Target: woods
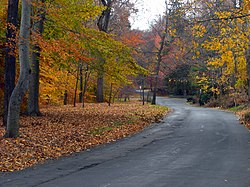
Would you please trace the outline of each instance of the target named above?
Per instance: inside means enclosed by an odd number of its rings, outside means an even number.
[[[132,90],[140,89],[149,90],[147,98],[156,105],[156,95],[174,95],[191,96],[194,101],[211,106],[221,106],[230,107],[248,103],[250,99],[249,47],[250,41],[249,12],[250,2],[239,0],[190,1],[174,0],[165,1],[165,12],[152,22],[149,29],[144,31],[131,29],[130,19],[131,15],[136,15],[137,11],[135,1],[125,0],[88,0],[82,1],[74,0],[70,1],[66,0],[49,1],[45,0],[25,0],[19,1],[5,0],[1,2],[0,18],[2,22],[0,33],[1,58],[1,112],[6,130],[5,137],[17,137],[18,135],[20,113],[32,116],[41,116],[40,106],[61,105],[81,103],[83,108],[86,102],[106,102],[110,105],[119,95],[123,95],[127,98]]]

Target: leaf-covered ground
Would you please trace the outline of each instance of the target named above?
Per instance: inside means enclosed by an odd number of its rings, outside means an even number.
[[[249,118],[248,116],[247,120],[245,116],[250,113],[250,108],[248,107],[244,108],[243,108],[236,111],[234,111],[240,118],[241,123],[244,124],[250,131],[250,123]]]
[[[80,105],[76,107],[68,106],[52,107],[42,108],[43,117],[21,117],[20,127],[20,137],[16,139],[0,139],[0,171],[4,172],[9,171],[21,170],[25,168],[44,161],[48,159],[52,159],[68,155],[72,153],[82,151],[97,145],[117,140],[140,131],[146,126],[154,122],[158,122],[167,112],[167,108],[158,106],[146,105],[142,106],[139,102],[116,103],[109,107],[105,104],[87,104],[83,110]],[[0,132],[0,138],[5,133],[1,123]]]
[[[237,116],[238,114],[241,123],[244,124],[250,131],[250,107],[246,105],[241,105],[227,109],[232,112],[234,112]]]

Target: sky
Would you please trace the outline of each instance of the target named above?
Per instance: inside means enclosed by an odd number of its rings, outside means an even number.
[[[150,25],[150,23],[156,19],[156,17],[163,14],[165,10],[165,0],[137,0],[137,2],[135,5],[136,7],[139,11],[138,13],[130,18],[131,26],[132,24],[132,29],[146,30],[149,29]]]

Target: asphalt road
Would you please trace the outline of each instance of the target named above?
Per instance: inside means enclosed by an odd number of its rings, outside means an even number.
[[[8,187],[12,186],[67,187],[153,187],[250,187],[250,134],[248,130],[239,123],[236,117],[231,113],[218,110],[190,106],[185,103],[185,100],[177,99],[158,98],[158,103],[173,108],[173,112],[165,118],[162,123],[150,126],[141,133],[114,143],[104,145],[88,151],[54,161],[50,161],[45,164],[31,168],[22,171],[0,176],[0,186]]]

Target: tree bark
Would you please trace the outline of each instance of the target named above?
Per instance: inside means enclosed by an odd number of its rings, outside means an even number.
[[[9,102],[12,92],[13,91],[15,86],[16,68],[16,57],[15,53],[16,47],[16,31],[18,20],[18,6],[19,0],[8,0],[8,8],[7,23],[6,42],[7,44],[5,50],[6,50],[5,61],[5,67],[4,94],[4,108],[3,123],[5,127],[7,126],[7,122],[8,110]]]
[[[85,103],[85,94],[87,90],[87,86],[91,71],[89,71],[89,67],[87,63],[85,74],[84,80],[84,84],[82,98],[83,98],[82,102],[82,106],[84,109]]]
[[[113,84],[111,83],[109,97],[109,101],[108,106],[111,106],[112,94],[112,89],[113,91],[112,87],[113,89]]]
[[[103,7],[104,6],[106,7],[104,11],[103,9],[102,15],[99,18],[97,24],[98,27],[100,31],[107,32],[108,32],[108,27],[111,14],[111,12],[112,0],[102,0]]]
[[[250,104],[250,44],[249,42],[247,53],[247,68],[248,82],[248,104]]]
[[[97,24],[99,30],[107,33],[108,31],[108,27],[111,14],[111,12],[112,0],[101,0],[102,3],[105,8],[102,13],[102,14],[99,18]],[[104,95],[103,91],[104,85],[104,68],[102,64],[100,67],[100,69],[98,72],[97,89],[96,99],[98,103],[100,103],[104,102]],[[103,61],[105,60],[103,59],[102,59]]]
[[[98,73],[97,86],[97,91],[96,100],[99,104],[100,103],[104,102],[104,96],[103,92],[104,82],[104,76],[102,72],[100,72]]]
[[[83,64],[81,61],[79,72],[79,76],[80,86],[79,101],[81,104],[83,101]]]
[[[64,105],[67,105],[68,97],[68,93],[66,89],[64,92]]]
[[[144,86],[145,82],[145,79],[143,75],[142,86],[142,104],[145,105],[145,89],[144,91],[145,88],[145,84]]]
[[[22,13],[20,30],[19,47],[19,53],[20,71],[20,75],[17,84],[12,93],[9,104],[7,122],[7,126],[6,133],[4,137],[11,138],[13,138],[18,137],[19,133],[19,126],[20,110],[20,106],[23,98],[27,91],[31,72],[30,68],[29,59],[30,36],[30,20],[31,4],[30,0],[22,0]]]
[[[165,4],[166,2],[166,18],[165,29],[162,36],[161,35],[161,40],[160,47],[157,54],[157,59],[156,70],[155,79],[154,83],[153,96],[151,104],[154,105],[156,105],[156,98],[157,88],[158,84],[159,76],[160,67],[162,59],[162,53],[164,48],[166,36],[168,31],[169,18],[168,17],[168,5],[166,0]]]
[[[40,68],[39,70],[40,52],[41,50],[39,45],[37,43],[32,46],[31,66],[31,76],[29,88],[29,93],[27,109],[27,114],[31,116],[37,116],[41,115],[39,108],[39,76]],[[45,0],[41,0],[42,5],[40,5],[37,9],[38,15],[37,13],[38,20],[35,20],[33,24],[33,33],[40,35],[43,33],[44,23],[45,16],[44,3]]]
[[[248,49],[246,51],[246,60],[247,68],[248,82],[248,106],[250,103],[250,36],[249,34]]]
[[[76,82],[74,94],[74,108],[76,105],[76,103],[77,91],[79,79],[79,74],[80,64],[79,64],[77,69]]]

